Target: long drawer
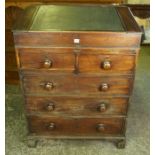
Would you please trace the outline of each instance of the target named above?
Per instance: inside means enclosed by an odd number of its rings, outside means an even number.
[[[81,97],[83,96],[78,97],[74,97],[70,96],[70,97],[63,96],[55,97],[57,96],[49,97],[44,97],[28,96],[25,98],[26,102],[26,108],[28,113],[34,113],[47,114],[51,116],[62,116],[66,115],[77,116],[95,116],[114,115],[126,115],[127,110],[128,106],[128,98],[114,97]]]
[[[29,129],[31,133],[35,133],[37,135],[44,135],[59,136],[59,137],[63,135],[64,136],[102,136],[111,135],[115,136],[124,135],[125,125],[125,118],[70,118],[64,117],[66,118],[60,117],[59,117],[39,116],[32,115],[34,116],[28,116]]]
[[[21,69],[36,69],[40,71],[42,70],[55,71],[60,71],[73,72],[75,68],[74,66],[78,63],[78,68],[79,72],[88,72],[107,73],[105,74],[112,73],[132,73],[135,68],[135,52],[137,51],[126,49],[95,49],[97,48],[91,49],[92,48],[82,49],[76,50],[72,48],[20,48],[17,50],[19,54],[20,66]],[[78,54],[78,58],[76,63],[76,54]]]
[[[68,94],[68,95],[75,94],[82,94],[103,95],[115,95],[119,94],[124,95],[129,95],[131,91],[131,86],[133,82],[133,77],[131,76],[101,76],[82,74],[75,75],[71,74],[62,74],[64,75],[58,74],[47,74],[41,75],[43,74],[39,73],[35,75],[27,75],[23,76],[23,87],[26,94],[31,94],[35,93],[36,94],[40,94],[51,95],[51,94],[55,95]]]

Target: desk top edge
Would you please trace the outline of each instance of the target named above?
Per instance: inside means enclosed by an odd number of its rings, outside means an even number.
[[[55,30],[36,30],[31,29],[33,22],[34,24],[34,19],[35,19],[39,9],[41,9],[39,8],[46,5],[35,5],[37,6],[32,6],[27,8],[17,21],[16,21],[12,31],[16,33],[17,32],[52,32],[70,32],[68,31],[77,32],[90,32],[90,30]],[[141,29],[140,28],[136,22],[129,8],[125,6],[114,6],[116,5],[112,6],[115,8],[120,19],[122,26],[124,30],[125,31],[115,31],[97,30],[91,30],[91,32],[110,32],[127,33],[141,33]],[[93,7],[93,5],[83,5],[85,6],[79,5],[81,7],[89,6]],[[113,5],[96,5],[99,6],[105,6],[103,7],[110,6],[110,7]],[[49,5],[52,6],[58,6],[56,5]],[[76,5],[71,5],[74,6],[78,6]]]

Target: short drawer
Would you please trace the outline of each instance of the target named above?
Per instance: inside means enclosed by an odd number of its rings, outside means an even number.
[[[59,72],[60,71],[73,72],[75,69],[75,64],[78,64],[76,70],[78,67],[78,71],[83,73],[87,72],[109,74],[107,73],[120,74],[132,74],[135,68],[135,55],[136,51],[127,49],[121,50],[123,49],[95,49],[97,48],[91,49],[91,48],[76,50],[72,48],[19,48],[17,49],[18,53],[20,62],[20,68],[25,70],[30,70],[35,69],[40,71],[43,70]],[[76,59],[76,52],[78,52],[78,59]]]
[[[73,51],[73,49],[69,48],[62,48],[64,49],[58,48],[37,48],[23,48],[25,49],[20,48],[18,49],[20,64],[20,68],[25,69],[36,69],[40,70],[57,71],[68,71],[73,72],[75,63],[75,57]]]
[[[35,75],[27,75],[23,77],[23,84],[25,93],[30,94],[34,94],[32,93],[39,94],[44,94],[49,95],[53,94],[55,95],[66,94],[70,95],[71,94],[80,94],[82,93],[96,95],[118,95],[120,94],[129,95],[130,93],[133,80],[133,77],[127,76],[97,76],[91,75],[93,76],[80,74],[79,75],[67,74],[60,75],[54,74],[44,74],[44,76],[41,75],[43,74],[37,74]]]
[[[128,98],[114,97],[81,97],[83,96],[77,97],[71,97],[63,96],[55,97],[57,96],[49,97],[43,97],[27,96],[25,100],[26,100],[26,108],[28,113],[32,113],[33,112],[51,115],[60,115],[65,116],[63,115],[86,116],[94,116],[113,115],[126,115],[128,106]]]
[[[110,73],[115,74],[133,74],[133,72],[135,68],[135,61],[136,55],[135,57],[134,51],[130,50],[126,50],[110,49],[82,49],[79,55],[79,71],[82,72],[94,72],[106,74]]]
[[[28,116],[29,127],[30,133],[34,133],[37,135],[42,135],[61,136],[97,136],[116,135],[116,136],[124,134],[125,118],[68,118],[57,117],[41,116]]]

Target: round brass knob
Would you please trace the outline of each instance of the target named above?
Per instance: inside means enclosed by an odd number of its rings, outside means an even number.
[[[100,87],[100,90],[102,91],[106,91],[110,88],[109,87],[107,83],[102,83]]]
[[[43,66],[44,64],[44,68],[48,68],[52,67],[52,61],[48,59],[45,60]]]
[[[48,81],[45,85],[45,89],[49,91],[53,89],[54,87],[53,83],[49,82]]]
[[[106,110],[106,104],[105,103],[101,103],[98,108],[98,111],[103,112]]]
[[[101,66],[102,66],[103,69],[108,70],[111,68],[111,62],[108,60],[104,60],[106,61],[103,61]]]
[[[105,130],[105,125],[103,124],[98,124],[97,127],[97,131],[102,132]]]
[[[52,111],[56,108],[55,107],[54,103],[48,103],[46,107],[46,110],[48,111]]]
[[[50,123],[48,127],[49,130],[54,130],[55,128],[55,124],[54,123]]]

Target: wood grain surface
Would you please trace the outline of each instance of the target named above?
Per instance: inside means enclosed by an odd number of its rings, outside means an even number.
[[[113,135],[117,136],[122,135],[124,134],[124,130],[125,122],[124,118],[70,118],[54,117],[50,117],[42,116],[44,117],[36,116],[28,116],[29,124],[29,128],[31,132],[31,133],[35,133],[37,135],[51,135],[55,136],[57,135],[61,136],[62,135],[67,136],[65,135],[72,136],[82,136],[82,135],[86,136],[90,136],[94,135],[96,136]],[[101,132],[98,128],[99,123],[104,125],[104,128]],[[54,125],[53,129],[52,127],[50,128],[51,123],[55,124]]]
[[[44,97],[46,96],[41,97],[33,96],[28,96],[25,98],[26,108],[28,113],[37,113],[46,114],[52,116],[62,116],[66,115],[79,116],[90,116],[94,117],[99,116],[101,117],[105,115],[126,115],[128,107],[128,102],[129,98],[121,97],[85,97],[79,96],[81,97],[62,96]],[[102,108],[103,106],[104,104],[104,109]]]

